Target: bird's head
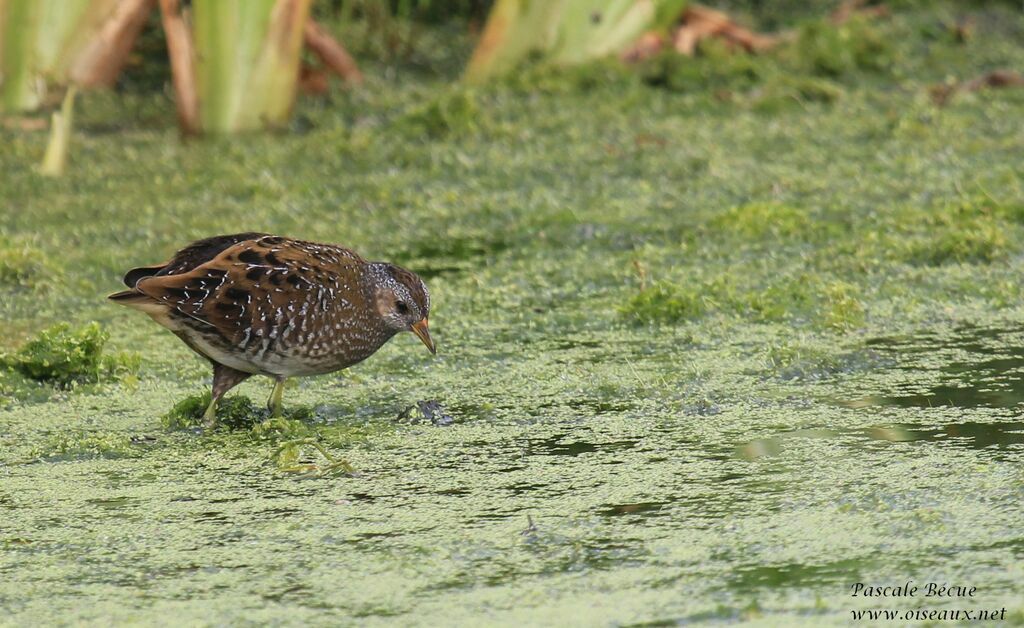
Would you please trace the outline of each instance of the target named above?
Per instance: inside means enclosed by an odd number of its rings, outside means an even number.
[[[374,301],[377,311],[387,326],[395,332],[410,331],[420,338],[432,353],[436,353],[436,348],[428,330],[428,321],[430,306],[430,297],[426,285],[415,273],[389,263],[377,265],[377,279],[374,296]]]

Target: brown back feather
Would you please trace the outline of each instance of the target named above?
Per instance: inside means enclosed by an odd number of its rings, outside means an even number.
[[[335,277],[339,278],[341,284],[356,285],[359,267],[365,264],[363,259],[348,249],[272,236],[246,239],[224,249],[213,258],[184,272],[163,272],[139,280],[135,287],[137,291],[182,314],[213,326],[226,338],[239,338],[249,329],[272,325],[275,316],[292,302],[305,299],[309,291],[316,291]],[[196,259],[213,247],[200,249],[190,260]]]

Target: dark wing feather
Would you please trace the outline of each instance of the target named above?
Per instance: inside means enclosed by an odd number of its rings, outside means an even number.
[[[154,275],[161,271],[169,262],[155,265],[133,268],[126,273],[123,278],[123,283],[130,288],[134,288],[138,281],[145,277]]]
[[[135,268],[128,271],[123,278],[125,285],[130,288],[135,288],[138,282],[146,277],[171,275],[187,272],[211,260],[228,248],[246,240],[254,240],[267,235],[257,232],[242,233],[216,236],[195,241],[179,251],[166,263]]]
[[[157,274],[161,276],[181,273],[190,271],[207,262],[211,261],[227,249],[245,241],[255,240],[267,235],[257,232],[246,232],[242,233],[216,236],[196,241],[179,251],[165,267]]]
[[[227,248],[208,261],[186,272],[170,274],[161,273],[141,279],[136,286],[137,291],[187,316],[215,327],[224,336],[242,344],[249,334],[266,337],[272,327],[289,318],[295,310],[322,286],[343,283],[353,285],[359,266],[366,263],[354,252],[339,247],[292,240],[277,236],[265,236],[255,240],[245,240]]]

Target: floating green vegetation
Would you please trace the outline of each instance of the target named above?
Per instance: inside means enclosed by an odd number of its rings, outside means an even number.
[[[441,234],[436,237],[423,238],[407,243],[407,250],[401,257],[413,260],[423,260],[460,262],[498,253],[509,248],[511,243],[505,234],[493,233],[480,229],[470,231],[464,234],[456,233]]]
[[[970,207],[974,207],[976,211],[984,213],[989,212],[994,215],[1019,224],[1024,223],[1024,203],[1018,202],[1003,202],[997,201],[988,197],[983,197],[973,201],[965,201],[964,204]]]
[[[937,266],[948,263],[967,263],[988,264],[1006,258],[1016,247],[1016,239],[1010,240],[1009,233],[1020,232],[1018,228],[989,207],[967,204],[930,210],[913,208],[896,211],[889,219],[892,235],[886,242],[895,250],[897,257],[914,264]]]
[[[0,288],[41,288],[46,287],[58,272],[40,249],[26,243],[0,240]]]
[[[1013,204],[1001,204],[985,201],[964,201],[942,205],[921,205],[888,207],[873,213],[865,220],[847,230],[848,237],[837,238],[832,245],[820,248],[815,254],[817,267],[849,276],[848,272],[887,267],[894,261],[922,267],[934,267],[952,264],[993,265],[1007,260],[1020,251],[1024,231],[1020,222],[1020,208]],[[975,288],[987,290],[992,287],[978,284]]]
[[[291,413],[286,417],[264,418],[250,425],[250,435],[257,440],[276,442],[284,440],[308,437],[314,435],[315,431],[308,422],[314,418],[311,410],[307,408],[300,408],[296,411]],[[263,416],[267,416],[264,411]]]
[[[1024,286],[1018,278],[1006,279],[997,279],[979,283],[974,278],[970,278],[963,287],[965,293],[975,289],[981,297],[985,299],[995,308],[1005,308],[1019,305],[1024,302]]]
[[[671,324],[700,318],[708,311],[711,297],[702,290],[700,285],[686,286],[665,282],[657,282],[652,285],[642,289],[628,300],[620,309],[620,315],[628,321],[638,324],[664,323]]]
[[[810,275],[799,275],[794,277],[783,277],[760,290],[738,291],[732,296],[731,308],[738,313],[759,322],[805,320],[818,327],[840,331],[855,329],[864,323],[864,308],[856,285],[836,280],[831,281]]]
[[[886,70],[892,63],[892,50],[885,37],[875,24],[863,17],[854,15],[840,26],[823,19],[810,21],[801,25],[793,45],[783,49],[781,53],[790,64],[811,74],[837,78],[863,71],[876,72]]]
[[[313,410],[302,406],[285,409],[285,417],[268,419],[269,411],[265,406],[258,406],[246,396],[237,395],[220,399],[216,409],[217,420],[218,424],[230,430],[253,430],[259,435],[268,434],[283,423],[300,425],[302,421],[309,421],[313,419]],[[190,396],[176,403],[171,410],[161,418],[163,428],[170,430],[183,430],[199,428],[203,426],[203,415],[210,402],[211,392],[204,393]]]
[[[765,361],[767,369],[783,379],[810,379],[835,373],[841,370],[842,361],[836,353],[825,349],[796,342],[785,342],[769,345],[765,352]]]
[[[733,207],[709,221],[707,225],[708,230],[716,234],[723,234],[744,239],[785,238],[802,238],[810,236],[815,227],[806,210],[777,203],[756,202]]]
[[[320,442],[315,437],[290,440],[281,443],[272,455],[271,459],[280,471],[318,477],[355,474],[355,470],[348,461],[335,456]]]
[[[28,456],[33,460],[52,461],[94,458],[134,458],[142,455],[139,444],[129,436],[122,433],[109,432],[97,433],[59,433],[50,435],[47,439],[33,447]]]
[[[998,259],[1005,258],[1008,254],[1009,245],[1005,230],[998,220],[985,217],[973,217],[939,224],[935,232],[926,239],[910,248],[907,256],[910,261],[934,265],[938,265],[949,262],[964,262],[988,264]]]
[[[269,418],[266,411],[257,411],[258,421],[252,424],[248,434],[254,441],[276,444],[293,440],[315,438],[333,447],[346,448],[358,443],[364,443],[373,437],[394,432],[395,426],[390,422],[370,422],[354,424],[343,422],[321,422],[325,417],[319,417],[313,409],[305,406],[298,406],[286,411],[286,416]]]
[[[671,49],[643,63],[639,71],[647,84],[679,92],[703,93],[716,93],[722,98],[724,91],[746,91],[761,83],[774,70],[765,58],[744,54],[738,54],[727,47],[725,43],[715,39],[701,41],[698,47],[698,55],[694,57],[683,56]]]
[[[423,134],[436,139],[471,132],[477,129],[479,125],[481,112],[474,92],[466,89],[457,89],[442,93],[423,104],[416,107],[400,118],[399,124],[415,134]]]
[[[812,103],[831,104],[839,100],[845,93],[843,87],[831,80],[819,77],[801,76],[784,76],[752,92],[753,102],[753,108],[761,113],[774,113],[795,103]]]
[[[894,53],[883,30],[874,22],[855,16],[840,26],[823,19],[808,20],[798,27],[795,35],[774,49],[759,55],[744,54],[720,39],[705,39],[698,44],[696,57],[686,57],[670,49],[642,63],[639,72],[647,84],[678,92],[710,94],[719,101],[735,101],[737,94],[748,94],[754,107],[760,111],[770,111],[799,102],[833,103],[843,95],[843,88],[836,82],[867,73],[880,74],[891,68]]]
[[[333,454],[330,448],[347,448],[389,431],[386,425],[368,424],[359,425],[337,424],[318,426],[313,424],[314,414],[311,409],[301,407],[284,417],[268,418],[254,425],[248,435],[257,442],[272,444],[275,448],[268,458],[279,471],[314,476],[350,475],[356,472],[348,461]]]
[[[859,291],[855,285],[841,281],[834,281],[823,286],[823,299],[820,311],[820,319],[825,326],[834,330],[845,331],[851,330],[863,325],[865,317],[864,305],[859,296]]]
[[[756,321],[782,321],[804,312],[812,310],[817,303],[818,297],[815,278],[799,276],[794,278],[786,278],[770,284],[766,289],[748,292],[744,300],[745,304],[739,301],[736,305],[741,314],[744,310],[748,310]]]
[[[266,410],[259,410],[247,396],[232,396],[219,399],[216,411],[218,424],[232,430],[241,429],[249,429],[266,415]],[[211,400],[211,392],[204,393],[190,396],[176,403],[169,412],[160,419],[164,428],[168,430],[182,430],[200,428],[203,424],[203,415]]]
[[[803,320],[826,329],[846,331],[861,326],[864,321],[864,307],[855,285],[840,281],[830,281],[809,275],[783,276],[763,287],[739,285],[728,277],[723,276],[686,286],[662,281],[642,289],[631,297],[619,310],[620,317],[637,324],[674,324],[688,320],[697,320],[710,313],[732,314],[757,322],[771,322]]]
[[[613,86],[624,92],[642,84],[643,75],[633,68],[614,58],[605,58],[579,65],[563,66],[540,63],[526,63],[518,70],[502,77],[496,81],[496,85],[503,85],[514,90],[548,94],[576,94],[597,89],[606,89]]]
[[[400,421],[413,424],[422,423],[428,423],[438,426],[447,426],[452,424],[456,421],[447,411],[443,405],[437,400],[419,400],[417,403],[406,408],[398,415],[397,420]]]
[[[218,402],[217,413],[218,425],[236,432],[246,432],[253,441],[272,445],[274,449],[268,458],[280,471],[320,476],[354,472],[351,465],[346,461],[331,454],[322,437],[310,422],[314,419],[313,409],[301,406],[287,410],[284,417],[269,417],[269,409],[256,406],[248,397],[237,395],[223,398]],[[208,392],[188,397],[178,402],[161,420],[165,430],[189,430],[201,428],[203,424],[203,414],[210,401],[211,395]],[[322,460],[317,460],[315,454],[319,454]]]
[[[28,378],[62,387],[70,387],[80,383],[96,383],[102,380],[128,379],[137,373],[142,359],[138,354],[122,352],[115,355],[104,355],[103,350],[110,335],[96,322],[91,322],[73,331],[68,323],[59,323],[41,332],[14,353],[0,358],[6,366]]]

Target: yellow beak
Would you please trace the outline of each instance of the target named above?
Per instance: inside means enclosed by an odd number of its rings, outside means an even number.
[[[434,342],[431,337],[429,332],[427,319],[425,318],[413,324],[410,329],[426,346],[430,350],[432,354],[436,354],[436,348]]]

